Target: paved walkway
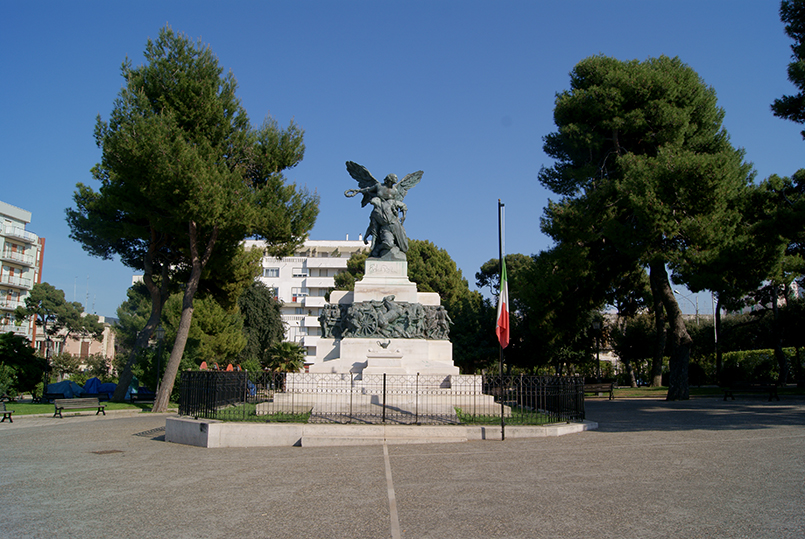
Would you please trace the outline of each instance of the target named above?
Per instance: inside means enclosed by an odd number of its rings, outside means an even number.
[[[0,537],[121,538],[451,538],[798,538],[805,538],[805,399],[790,399],[769,403],[757,397],[724,402],[719,399],[698,399],[677,403],[649,400],[587,400],[587,419],[599,422],[599,430],[555,438],[375,447],[235,449],[206,449],[167,443],[161,439],[165,416],[147,414],[67,417],[60,419],[16,417],[14,424],[0,423]]]

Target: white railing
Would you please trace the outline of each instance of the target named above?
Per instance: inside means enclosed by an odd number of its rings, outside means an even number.
[[[24,336],[28,334],[28,326],[19,326],[11,324],[0,324],[0,333],[6,333],[10,332],[15,334]]]
[[[21,227],[10,225],[6,225],[2,227],[2,231],[3,235],[7,236],[11,236],[22,239],[30,243],[36,243],[38,240],[38,236],[32,233],[27,231]]]
[[[19,300],[0,299],[0,309],[9,310],[14,310],[18,307],[24,307],[24,302]]]
[[[3,260],[11,261],[23,265],[33,266],[35,264],[35,260],[33,256],[23,254],[18,252],[14,252],[8,249],[5,249],[0,256]]]
[[[8,275],[0,275],[0,283],[8,285],[27,289],[31,289],[32,285],[32,279],[29,279],[17,277],[13,277]]]

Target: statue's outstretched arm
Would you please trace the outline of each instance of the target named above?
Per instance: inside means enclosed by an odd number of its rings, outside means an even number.
[[[366,194],[372,192],[376,189],[376,185],[357,189],[352,189],[345,191],[345,196],[352,197],[358,194]]]

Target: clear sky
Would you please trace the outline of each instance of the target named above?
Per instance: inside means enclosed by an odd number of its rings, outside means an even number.
[[[123,81],[118,70],[125,57],[140,65],[146,41],[165,25],[210,45],[224,68],[233,72],[239,83],[239,96],[255,126],[269,114],[285,126],[293,119],[305,130],[306,156],[300,165],[288,172],[289,179],[321,195],[320,214],[311,239],[354,239],[366,229],[370,210],[342,193],[356,185],[343,166],[348,159],[364,165],[378,178],[424,170],[422,182],[407,194],[409,237],[429,240],[448,251],[472,286],[479,266],[497,255],[497,200],[506,204],[506,252],[533,254],[550,247],[550,240],[540,232],[540,218],[550,194],[536,180],[541,166],[552,164],[542,151],[542,137],[554,130],[552,115],[555,94],[568,88],[571,68],[586,56],[602,54],[625,60],[678,55],[716,90],[733,144],[744,149],[760,180],[772,174],[789,175],[805,165],[805,146],[799,125],[773,117],[768,106],[776,98],[796,91],[786,78],[791,43],[778,17],[778,0],[649,0],[483,1],[461,0],[385,1],[99,1],[45,2],[33,0],[0,3],[0,186],[0,200],[33,212],[29,230],[47,239],[43,280],[65,291],[67,299],[83,302],[88,311],[112,317],[131,283],[132,271],[116,261],[104,261],[87,256],[69,234],[64,215],[78,181],[98,187],[88,171],[101,157],[92,135],[97,114],[107,119]],[[695,299],[679,302],[685,312],[692,312]],[[709,304],[701,297],[701,312],[710,312]]]

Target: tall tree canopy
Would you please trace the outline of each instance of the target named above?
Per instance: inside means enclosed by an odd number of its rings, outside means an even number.
[[[411,240],[409,244],[409,250],[407,254],[409,279],[417,284],[418,292],[435,292],[439,294],[442,303],[452,316],[455,306],[465,298],[469,292],[468,283],[447,251],[426,240]]]
[[[100,185],[98,192],[80,183],[74,197],[76,208],[66,210],[72,236],[91,254],[106,258],[118,255],[125,264],[142,272],[152,297],[152,313],[137,340],[128,365],[121,377],[120,387],[127,385],[137,348],[145,346],[156,327],[173,278],[179,275],[184,284],[181,322],[154,408],[157,412],[166,408],[190,328],[194,297],[205,267],[217,256],[230,256],[244,237],[258,237],[266,240],[270,252],[278,256],[289,254],[303,241],[318,212],[317,197],[286,183],[282,171],[296,165],[303,157],[302,130],[293,123],[283,130],[270,117],[258,128],[253,128],[235,93],[238,86],[232,73],[225,74],[210,48],[166,27],[145,45],[145,64],[134,68],[128,59],[121,65],[124,82],[108,121],[97,120],[95,136],[103,158],[91,171]]]
[[[84,337],[97,339],[101,337],[104,327],[96,314],[84,313],[84,307],[78,302],[70,302],[66,301],[64,292],[46,283],[35,283],[30,293],[25,299],[25,305],[17,308],[15,312],[15,318],[19,321],[30,317],[34,319],[36,325],[42,327],[44,335],[48,338],[60,336],[63,344],[70,338],[77,339]]]
[[[793,121],[805,125],[805,0],[782,0],[780,7],[780,17],[782,22],[786,23],[785,32],[794,42],[791,46],[792,54],[791,61],[788,66],[788,79],[801,91],[794,95],[786,95],[775,100],[771,107],[775,116]],[[805,140],[805,129],[801,134]]]
[[[281,317],[281,303],[274,298],[274,292],[259,281],[255,281],[239,298],[238,305],[244,320],[243,329],[246,340],[246,344],[240,355],[243,360],[255,359],[262,364],[269,364],[269,350],[284,338],[284,323]]]
[[[684,278],[676,270],[688,257],[715,257],[729,241],[741,220],[740,201],[745,195],[752,178],[751,167],[743,161],[743,152],[733,148],[721,123],[725,112],[717,106],[715,90],[707,86],[695,72],[677,58],[662,57],[624,62],[599,55],[583,60],[572,70],[570,88],[557,95],[554,116],[558,130],[544,137],[544,150],[556,163],[540,171],[539,178],[544,185],[564,198],[547,206],[542,229],[560,243],[586,250],[608,264],[613,278],[634,270],[635,264],[648,268],[653,295],[659,298],[670,322],[671,350],[668,400],[689,398],[687,375],[691,340],[669,281],[668,267],[677,281]]]

